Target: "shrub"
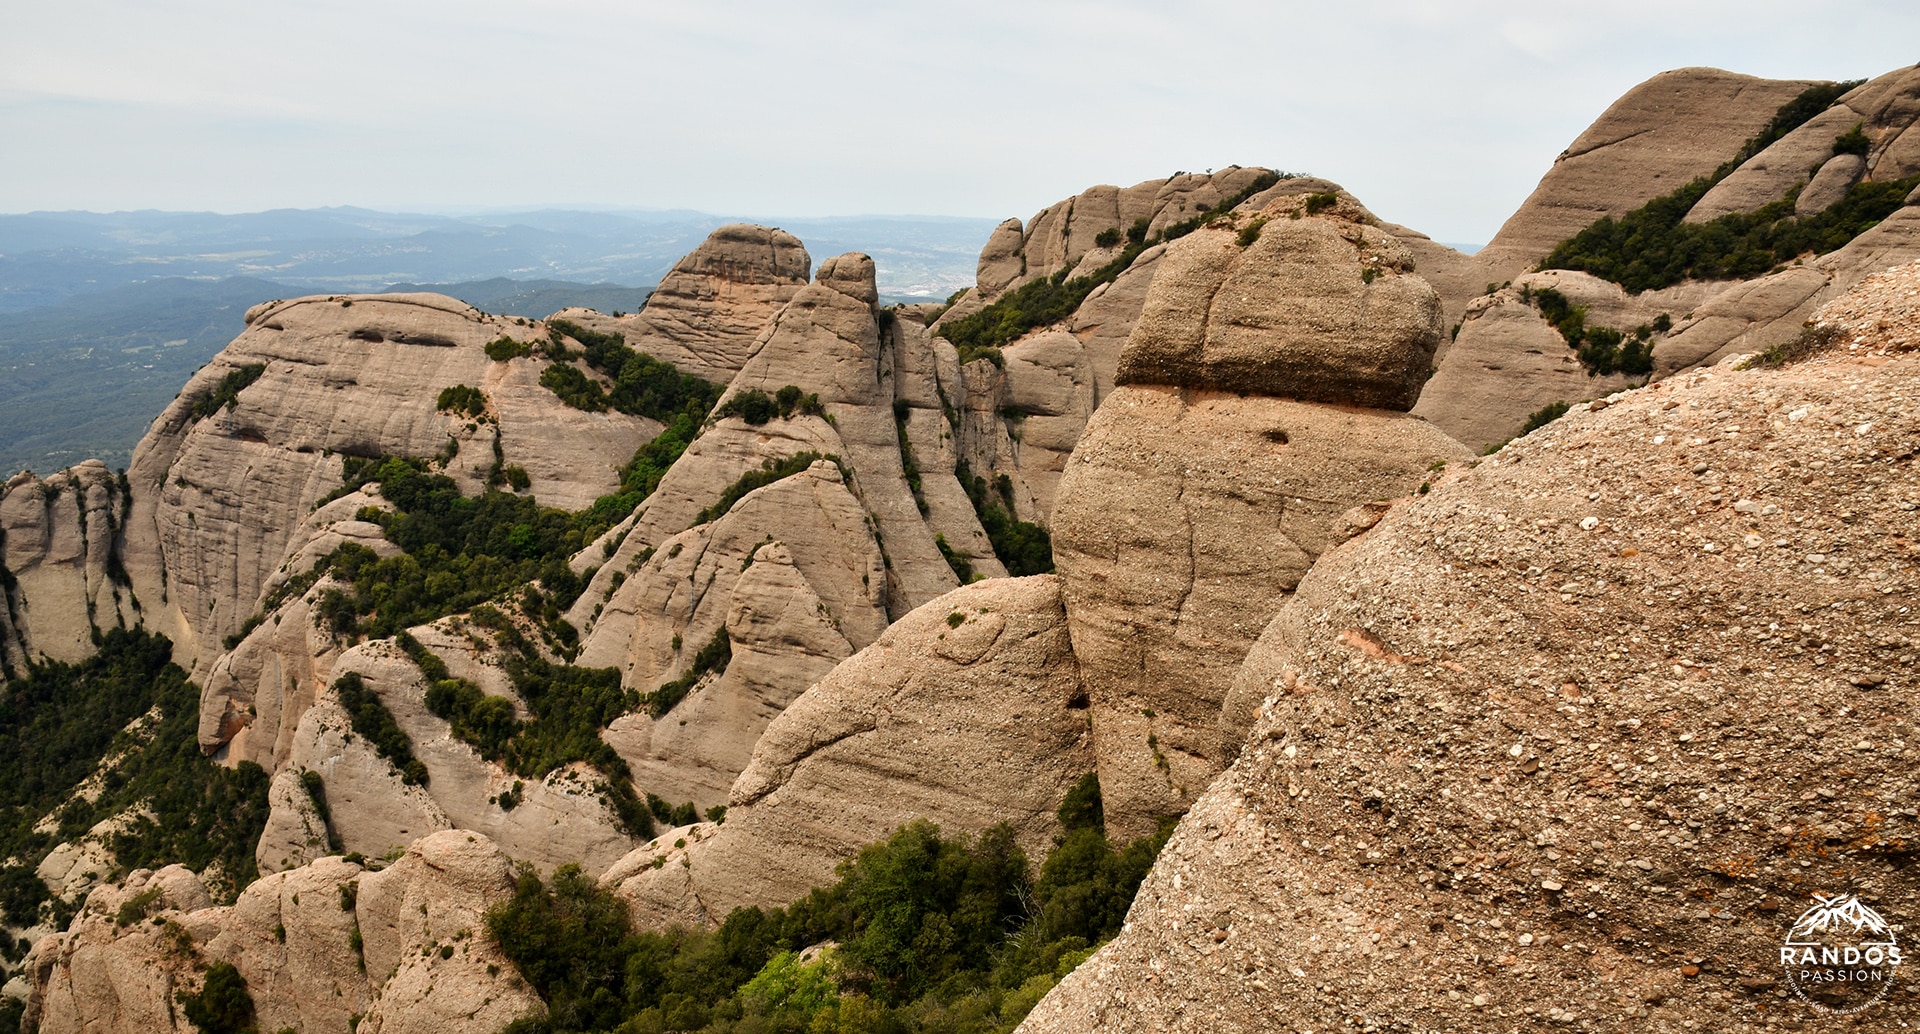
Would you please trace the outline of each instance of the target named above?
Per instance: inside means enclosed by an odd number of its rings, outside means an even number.
[[[252,1034],[255,1014],[255,1007],[244,978],[230,962],[218,961],[208,967],[202,988],[193,995],[178,993],[184,1015],[203,1034]]]
[[[724,671],[731,659],[731,641],[723,625],[698,652],[686,672],[662,685],[646,698],[648,712],[656,720],[662,718],[688,694],[701,678],[710,673]]]
[[[706,416],[720,396],[723,387],[679,371],[670,364],[625,346],[623,335],[598,333],[564,320],[551,320],[548,324],[551,330],[575,339],[585,347],[580,357],[591,367],[613,380],[613,387],[606,397],[606,404],[616,410],[669,424],[683,413],[697,420]]]
[[[839,457],[809,450],[781,459],[766,459],[760,469],[748,471],[726,488],[716,502],[702,510],[695,519],[694,525],[707,523],[725,514],[742,498],[753,491],[804,471],[814,463],[823,459],[839,463]]]
[[[189,421],[196,422],[214,415],[223,409],[230,410],[236,408],[239,393],[263,376],[265,364],[246,364],[228,372],[210,393],[195,401],[189,412]]]
[[[620,899],[572,866],[557,870],[548,885],[530,867],[522,870],[512,897],[488,910],[487,932],[549,1005],[547,1018],[520,1021],[508,1029],[526,1034],[588,1029],[719,1031],[894,1030],[1006,1031],[1014,1027],[1043,993],[1118,931],[1132,897],[1172,826],[1117,851],[1088,814],[1097,814],[1097,783],[1082,782],[1072,795],[1074,821],[1033,881],[1025,857],[1004,824],[975,838],[946,838],[930,822],[913,822],[839,866],[834,882],[781,909],[737,908],[714,930],[634,930]],[[802,964],[799,949],[830,940],[840,948]]]
[[[1871,142],[1864,133],[1862,123],[1857,123],[1848,132],[1837,137],[1832,148],[1832,154],[1836,156],[1846,154],[1865,156],[1869,153]]]
[[[481,390],[464,384],[459,384],[443,389],[439,394],[436,404],[436,410],[477,418],[485,413],[487,405],[487,398]]]
[[[1559,332],[1591,376],[1623,373],[1636,376],[1650,373],[1653,368],[1652,357],[1651,326],[1638,327],[1630,337],[1614,329],[1586,325],[1587,308],[1573,305],[1558,289],[1545,288],[1536,292],[1523,290],[1522,298],[1535,304],[1543,317]]]
[[[1519,435],[1523,436],[1546,425],[1564,415],[1570,409],[1570,404],[1565,401],[1559,401],[1550,404],[1530,414],[1520,430]]]
[[[504,335],[487,343],[484,350],[489,359],[495,361],[507,361],[514,358],[524,357],[532,354],[532,345],[516,340]]]
[[[391,763],[407,785],[424,785],[429,781],[425,766],[413,754],[410,737],[398,725],[392,713],[374,692],[367,687],[361,674],[349,671],[335,680],[332,686],[344,710],[348,712],[353,731],[374,745],[377,753]]]
[[[964,464],[957,467],[956,476],[967,493],[996,555],[1014,577],[1053,572],[1051,551],[1050,535],[1044,527],[1015,519],[1012,515],[1014,508],[1011,479],[1002,473],[990,487],[985,477],[975,476]]]
[[[764,425],[774,418],[789,419],[795,415],[825,416],[824,407],[816,393],[803,394],[798,386],[786,385],[772,396],[756,389],[750,389],[734,394],[712,413],[714,419],[737,415],[751,426]]]
[[[1339,200],[1338,194],[1334,192],[1314,192],[1307,195],[1303,207],[1308,215],[1316,215],[1335,206]]]
[[[1109,228],[1099,232],[1095,238],[1096,246],[1102,248],[1111,248],[1119,245],[1123,239],[1123,232],[1117,228]]]
[[[600,383],[573,365],[566,363],[554,363],[541,372],[540,383],[551,391],[567,406],[589,412],[604,412],[609,406],[607,397]]]
[[[1742,369],[1753,368],[1777,369],[1830,350],[1843,340],[1845,335],[1838,327],[1822,324],[1807,325],[1797,337],[1790,341],[1773,346],[1742,364]]]

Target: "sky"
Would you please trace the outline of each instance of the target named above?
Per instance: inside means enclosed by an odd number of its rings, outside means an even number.
[[[1601,2],[1373,0],[1364,4],[1003,0],[938,3],[595,0],[60,0],[0,0],[0,211],[161,209],[233,212],[339,205],[414,211],[589,205],[795,216],[908,213],[1023,218],[1083,188],[1240,164],[1316,174],[1338,181],[1381,216],[1449,242],[1484,243],[1530,191],[1558,153],[1619,94],[1659,71],[1700,64],[1775,78],[1866,79],[1920,59],[1920,5],[1908,0],[1605,0]]]

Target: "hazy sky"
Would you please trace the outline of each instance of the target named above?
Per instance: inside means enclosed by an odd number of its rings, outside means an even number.
[[[1023,217],[1081,188],[1239,163],[1316,173],[1339,181],[1381,215],[1449,241],[1485,242],[1570,140],[1624,90],[1662,69],[1706,64],[1774,78],[1864,78],[1920,59],[1920,5],[1910,0],[1480,2],[1252,3],[1013,2],[893,3],[598,0],[329,0],[325,4],[265,0],[0,0],[0,211],[151,208],[233,211],[346,204],[399,209],[550,205],[652,206],[787,215],[914,213]]]

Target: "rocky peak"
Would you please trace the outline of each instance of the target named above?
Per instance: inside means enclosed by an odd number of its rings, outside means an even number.
[[[754,342],[776,313],[807,284],[812,260],[799,240],[785,231],[757,225],[731,224],[715,230],[665,276],[639,313],[615,317],[584,309],[569,309],[555,315],[602,333],[622,333],[628,345],[689,373],[720,384],[730,380],[751,353]]]

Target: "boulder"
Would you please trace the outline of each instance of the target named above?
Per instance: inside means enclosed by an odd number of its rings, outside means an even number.
[[[1116,384],[1162,384],[1399,410],[1411,409],[1428,374],[1442,334],[1438,296],[1423,280],[1408,274],[1409,254],[1391,238],[1369,226],[1357,208],[1335,207],[1330,215],[1306,215],[1302,197],[1278,199],[1240,231],[1231,226],[1204,227],[1173,242],[1160,262],[1142,314],[1119,361]]]

